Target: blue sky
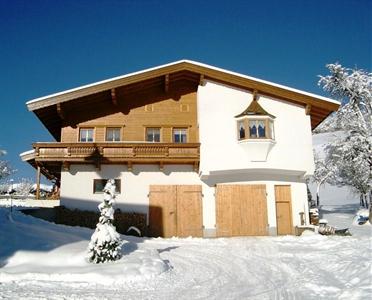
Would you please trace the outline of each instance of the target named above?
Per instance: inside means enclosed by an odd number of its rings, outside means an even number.
[[[71,88],[184,58],[198,61],[300,89],[324,95],[317,85],[317,75],[326,73],[325,64],[337,61],[348,67],[356,67],[371,70],[372,58],[372,0],[311,0],[251,1],[178,1],[107,1],[34,0],[30,1],[0,0],[0,63],[1,73],[0,148],[9,151],[5,157],[18,171],[12,176],[16,179],[24,177],[35,179],[35,170],[19,160],[19,153],[31,149],[31,143],[38,141],[52,141],[53,139],[34,114],[27,111],[25,104],[28,100]]]

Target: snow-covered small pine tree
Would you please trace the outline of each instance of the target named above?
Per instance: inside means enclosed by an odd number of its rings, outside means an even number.
[[[120,235],[113,224],[114,216],[114,210],[113,206],[115,202],[115,180],[109,178],[103,190],[104,194],[104,199],[102,203],[98,205],[101,215],[95,231],[92,236],[88,248],[88,258],[91,263],[102,263],[119,260],[122,257],[120,252],[122,244],[120,237]]]

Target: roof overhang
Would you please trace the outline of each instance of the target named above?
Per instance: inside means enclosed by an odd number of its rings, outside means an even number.
[[[311,117],[313,129],[331,113],[339,108],[340,103],[332,99],[295,89],[282,85],[237,73],[215,67],[197,62],[186,60],[182,60],[168,64],[128,74],[72,89],[28,101],[26,104],[28,109],[34,112],[56,139],[58,139],[60,134],[58,130],[62,125],[62,119],[56,122],[54,118],[61,119],[61,106],[65,103],[80,99],[86,99],[99,94],[109,97],[116,88],[130,86],[143,82],[148,82],[154,85],[156,81],[150,81],[156,78],[164,78],[161,84],[170,78],[179,79],[188,79],[197,84],[202,84],[208,79],[251,91],[256,91],[261,94],[266,95],[285,100],[306,106],[307,110]]]
[[[40,171],[47,179],[59,181],[60,179],[61,167],[61,163],[57,162],[52,165],[46,165],[46,164],[42,162],[38,162],[36,159],[36,153],[34,149],[22,153],[20,154],[19,155],[22,161],[29,163],[30,165],[36,169],[40,166]]]

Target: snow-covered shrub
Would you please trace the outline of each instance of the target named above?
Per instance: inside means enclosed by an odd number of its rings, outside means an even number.
[[[1,180],[8,176],[14,172],[7,161],[0,160],[0,180]],[[6,154],[6,151],[0,149],[0,156],[1,156]]]
[[[115,181],[111,179],[107,181],[107,182],[104,188],[104,201],[98,205],[101,214],[96,229],[91,238],[88,248],[88,260],[93,263],[103,263],[111,261],[115,261],[121,258],[121,251],[122,242],[119,234],[113,224],[114,216],[114,210],[113,206],[115,202]]]
[[[23,177],[19,183],[12,184],[12,189],[14,194],[17,195],[23,196],[27,196],[30,194],[33,184],[31,180]]]

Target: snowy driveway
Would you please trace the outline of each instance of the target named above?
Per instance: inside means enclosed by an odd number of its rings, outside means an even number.
[[[149,277],[113,281],[112,285],[85,282],[83,275],[80,280],[67,282],[63,278],[68,277],[68,271],[79,267],[79,263],[63,269],[64,274],[52,274],[44,269],[51,265],[53,270],[59,270],[52,262],[52,257],[58,255],[62,270],[64,257],[68,258],[74,252],[77,256],[76,262],[80,254],[85,251],[91,230],[55,225],[33,219],[18,216],[15,223],[16,227],[26,223],[30,232],[40,230],[39,225],[48,229],[49,233],[55,232],[55,239],[61,239],[61,233],[66,243],[67,236],[71,235],[71,243],[42,254],[44,258],[43,269],[36,260],[31,264],[23,263],[17,269],[4,266],[0,269],[0,299],[108,299],[320,299],[369,299],[372,294],[371,279],[371,237],[367,235],[348,237],[326,237],[318,235],[312,235],[300,237],[279,237],[212,239],[143,239],[128,237],[130,241],[125,247],[128,257],[144,252],[155,253],[170,267],[168,271]],[[27,261],[28,253],[20,251],[14,254],[18,261]],[[14,224],[8,224],[3,220],[1,231],[8,226],[8,232],[12,232]],[[77,241],[78,235],[84,239]],[[40,276],[44,272],[50,276]],[[93,270],[88,276],[94,276]],[[53,237],[42,237],[46,239]]]

